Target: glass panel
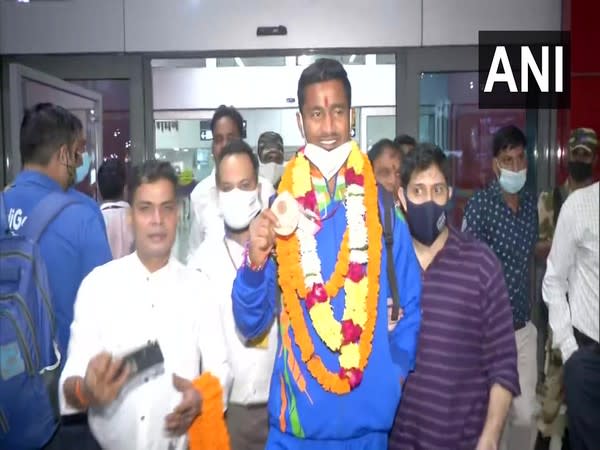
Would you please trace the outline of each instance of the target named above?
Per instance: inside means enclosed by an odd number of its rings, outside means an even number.
[[[71,80],[71,82],[91,90],[98,92],[102,95],[103,103],[103,112],[102,116],[103,126],[103,136],[102,161],[114,158],[122,160],[128,165],[131,158],[130,152],[131,146],[129,104],[129,80],[105,79],[100,80]]]
[[[155,137],[156,147],[155,158],[170,161],[180,175],[185,170],[191,170],[194,182],[199,182],[211,173],[214,164],[211,152],[211,136],[201,132],[209,127],[210,121],[199,119],[192,119],[188,120],[155,120]]]
[[[284,66],[256,67],[237,66],[234,71],[229,67],[216,67],[217,58],[206,60],[208,67],[179,66],[180,60],[176,61],[174,66],[169,66],[168,61],[163,61],[161,66],[152,68],[153,101],[154,111],[169,112],[172,119],[183,119],[189,111],[212,110],[223,104],[233,105],[239,109],[282,109],[297,107],[297,83],[304,66],[296,65],[296,60],[303,56],[287,56],[282,58],[288,63]],[[376,54],[368,55],[342,55],[336,58],[349,62],[345,65],[352,87],[352,107],[395,107],[396,100],[395,95],[396,75],[395,64],[376,64]],[[255,59],[239,57],[240,62]],[[306,57],[312,61],[314,55]],[[365,64],[354,64],[364,60]],[[351,64],[353,56],[357,59]],[[374,85],[373,80],[378,80]]]
[[[383,116],[366,116],[366,139],[367,145],[365,150],[369,150],[375,142],[383,138],[393,139],[395,137],[396,121],[395,115],[387,115]]]
[[[79,190],[95,198],[97,193],[95,187],[95,180],[98,167],[99,151],[100,149],[98,131],[98,127],[101,126],[101,120],[98,115],[99,102],[92,98],[85,97],[74,92],[71,92],[37,80],[26,78],[22,78],[23,107],[27,109],[41,102],[50,102],[61,106],[69,110],[81,120],[83,127],[83,132],[86,137],[86,149],[89,153],[91,158],[91,164],[89,172],[83,180],[75,186]]]
[[[432,142],[438,145],[449,155],[451,170],[451,182],[454,187],[454,206],[450,221],[456,226],[460,226],[465,205],[474,191],[483,188],[489,184],[494,177],[492,169],[492,135],[501,127],[512,124],[517,126],[526,132],[526,111],[514,109],[494,110],[478,109],[478,87],[479,80],[477,72],[454,72],[450,73],[421,73],[420,90],[419,140]]]
[[[60,105],[70,110],[77,110],[92,109],[96,106],[93,99],[86,98],[73,93],[58,89],[52,86],[33,80],[23,79],[23,103],[25,108],[29,108],[40,102],[49,102]]]
[[[217,67],[233,67],[256,66],[266,67],[273,66],[286,66],[286,61],[285,57],[245,57],[243,58],[237,57],[233,58],[217,58]]]
[[[376,64],[395,64],[395,54],[377,54],[376,57]]]
[[[327,56],[342,62],[346,68],[352,87],[353,111],[351,129],[352,136],[365,150],[378,139],[395,136],[396,86],[395,56],[391,54],[379,59],[373,54],[311,55],[249,58],[245,57],[209,58],[194,66],[193,60],[152,60],[153,90],[156,146],[154,157],[170,161],[180,173],[189,169],[193,177],[191,187],[211,174],[213,166],[209,125],[215,109],[222,104],[236,106],[246,123],[245,139],[255,150],[261,132],[272,131],[279,133],[284,141],[285,159],[289,159],[305,142],[297,126],[297,82],[304,67],[318,57]],[[180,224],[177,255],[186,254],[185,247],[188,215],[183,213]],[[227,69],[236,66],[236,71]],[[181,191],[192,190],[187,187]]]
[[[199,119],[155,120],[156,158],[170,161],[179,172],[188,169],[192,170],[194,182],[199,182],[211,173],[214,163],[211,153],[212,138],[210,131],[210,118],[197,118]],[[273,131],[281,134],[284,144],[284,157],[288,161],[305,142],[298,128],[296,118],[297,108],[269,108],[267,109],[240,109],[246,126],[246,134],[245,141],[256,150],[259,137],[263,132]],[[353,108],[352,130],[356,141],[367,151],[377,141],[383,137],[393,139],[395,135],[396,120],[394,107],[367,108]],[[195,112],[199,115],[212,118],[213,110]],[[361,122],[365,122],[361,133]],[[194,112],[186,112],[188,116]]]
[[[169,59],[151,59],[151,68],[172,67],[193,67],[202,68],[207,67],[207,62],[205,58],[182,58],[180,59],[173,58]]]
[[[354,54],[341,55],[323,54],[310,54],[308,55],[301,55],[296,57],[296,64],[300,66],[305,66],[309,65],[316,60],[320,58],[325,58],[334,59],[340,62],[345,65],[364,65],[366,62],[366,55]]]

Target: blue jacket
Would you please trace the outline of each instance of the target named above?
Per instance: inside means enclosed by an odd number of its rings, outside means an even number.
[[[420,272],[407,225],[401,216],[395,219],[393,256],[404,316],[391,333],[387,330],[387,298],[391,297],[387,277],[385,244],[381,260],[379,302],[372,350],[361,384],[348,394],[338,395],[324,390],[310,374],[302,360],[292,330],[288,331],[294,358],[306,382],[306,392],[301,391],[295,381],[288,363],[287,351],[281,346],[281,333],[271,383],[269,402],[270,429],[267,449],[309,450],[315,448],[322,450],[346,449],[350,450],[387,449],[387,435],[392,426],[395,414],[401,395],[401,382],[414,367],[417,341],[421,315],[420,304],[421,279]],[[270,259],[264,270],[255,272],[242,266],[233,285],[233,312],[238,329],[248,339],[263,335],[281,309],[276,303],[276,266]],[[323,223],[323,227],[317,234],[318,253],[321,259],[323,279],[327,280],[333,271],[346,225],[344,202],[334,201],[329,206],[329,210],[339,209]],[[309,331],[317,353],[331,372],[339,369],[338,355],[327,348],[309,324]],[[344,289],[332,301],[335,317],[339,319],[342,315],[344,306]]]
[[[73,319],[73,308],[79,286],[84,277],[94,268],[111,260],[112,256],[108,242],[105,227],[99,207],[91,201],[85,201],[82,194],[70,190],[66,193],[77,198],[79,202],[64,209],[48,227],[40,239],[39,245],[41,254],[46,266],[56,320],[58,344],[62,355],[65,357],[70,334],[70,326]],[[36,171],[24,170],[18,175],[13,184],[5,193],[6,211],[8,216],[10,229],[17,232],[29,218],[28,216],[40,201],[49,193],[62,190],[61,186],[46,175]]]

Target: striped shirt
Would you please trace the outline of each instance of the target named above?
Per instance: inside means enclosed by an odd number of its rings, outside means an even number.
[[[553,344],[561,350],[563,361],[567,360],[578,348],[574,335],[573,327],[594,340],[600,343],[599,297],[599,208],[600,184],[597,182],[590,186],[576,191],[568,197],[561,210],[547,263],[547,268],[543,283],[543,297],[548,306],[549,314],[549,322],[552,328],[554,340]]]
[[[415,371],[409,375],[390,439],[390,450],[421,449],[426,450],[475,449],[487,415],[489,391],[493,384],[498,383],[516,396],[520,393],[518,379],[516,346],[510,304],[500,262],[489,248],[469,235],[450,228],[447,242],[422,276],[422,322],[417,354]]]

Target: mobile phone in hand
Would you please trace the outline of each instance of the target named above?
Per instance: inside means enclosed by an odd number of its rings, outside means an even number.
[[[164,358],[158,342],[153,340],[146,345],[122,356],[123,364],[123,369],[128,366],[129,370],[129,377],[130,379],[141,373],[158,371],[161,369],[164,362]]]

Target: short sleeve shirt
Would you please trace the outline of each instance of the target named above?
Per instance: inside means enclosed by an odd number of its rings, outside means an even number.
[[[515,326],[522,325],[530,319],[529,282],[529,262],[538,239],[538,215],[536,202],[534,196],[526,189],[521,190],[519,194],[519,205],[516,213],[512,211],[503,198],[503,193],[498,181],[494,181],[489,187],[476,193],[469,201],[466,207],[463,222],[463,229],[472,233],[476,238],[485,243],[492,249],[501,262],[510,298]]]

